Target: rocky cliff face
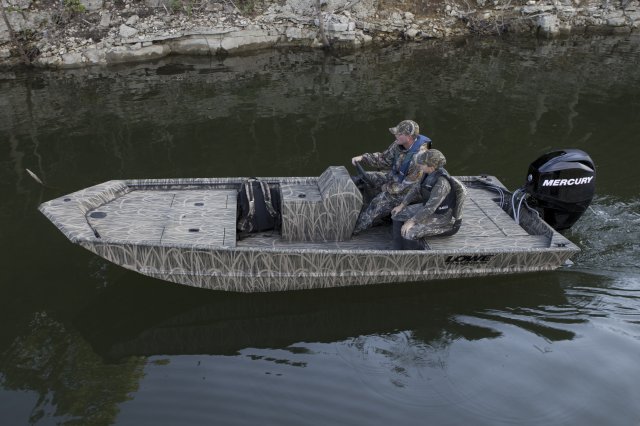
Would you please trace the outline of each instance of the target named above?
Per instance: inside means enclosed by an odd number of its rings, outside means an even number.
[[[548,38],[565,33],[590,32],[629,33],[640,28],[640,4],[638,0],[387,0],[113,0],[2,0],[2,14],[0,21],[0,65],[24,63],[47,67],[68,68],[150,60],[173,54],[222,55],[262,48],[288,45],[326,48],[357,47],[375,42],[382,43],[395,40],[419,40],[456,37],[472,34],[501,34],[507,32],[525,32]]]

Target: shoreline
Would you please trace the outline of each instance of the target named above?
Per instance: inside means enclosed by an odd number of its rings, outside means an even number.
[[[450,0],[439,0],[426,7],[419,0],[393,1],[385,0],[316,0],[289,0],[277,2],[268,0],[198,0],[114,0],[66,0],[62,3],[51,0],[2,0],[2,16],[0,20],[0,68],[28,65],[46,68],[77,68],[149,61],[172,55],[228,55],[255,50],[289,46],[331,49],[354,48],[397,41],[415,41],[453,38],[476,35],[526,34],[547,38],[577,34],[630,34],[640,29],[640,2],[636,0],[613,4],[579,0],[549,1],[521,0],[523,4],[516,4],[476,0],[473,9],[465,2],[460,4]]]

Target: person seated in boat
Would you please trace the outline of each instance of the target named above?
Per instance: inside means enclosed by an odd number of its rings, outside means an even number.
[[[430,236],[455,234],[459,228],[462,220],[462,209],[466,194],[466,189],[460,181],[449,175],[445,168],[446,158],[439,150],[433,149],[419,152],[414,160],[424,173],[422,179],[412,187],[405,196],[400,204],[392,210],[392,217],[394,221],[404,222],[401,229],[402,237],[409,240],[417,240]]]
[[[426,150],[431,147],[431,139],[419,133],[419,126],[414,120],[404,120],[396,126],[388,129],[395,137],[394,141],[384,152],[366,153],[352,158],[352,165],[361,164],[388,171],[366,172],[366,177],[373,197],[369,203],[361,212],[357,220],[354,230],[354,236],[370,227],[383,218],[390,215],[391,209],[399,203],[413,184],[421,179],[422,172],[412,159],[422,149]]]

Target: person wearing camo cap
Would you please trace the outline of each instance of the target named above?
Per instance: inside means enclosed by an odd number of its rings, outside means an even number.
[[[404,120],[388,130],[396,137],[394,141],[384,152],[366,153],[352,158],[352,165],[360,163],[366,166],[377,168],[385,171],[369,172],[362,179],[369,184],[368,190],[374,195],[369,203],[361,212],[356,223],[354,230],[355,235],[372,226],[390,214],[391,210],[400,202],[410,187],[422,177],[422,171],[414,164],[413,157],[422,149],[429,149],[432,143],[431,139],[419,133],[419,126],[414,120]]]
[[[466,189],[460,181],[449,175],[445,168],[447,158],[438,150],[433,149],[419,152],[415,158],[415,163],[422,169],[423,177],[406,194],[401,203],[392,210],[392,220],[404,223],[401,229],[402,237],[409,240],[418,240],[428,236],[443,235],[452,235],[456,233],[462,223],[462,210],[466,194]]]

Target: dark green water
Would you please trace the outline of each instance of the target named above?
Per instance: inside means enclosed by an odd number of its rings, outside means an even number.
[[[177,57],[163,62],[109,69],[57,72],[0,73],[0,242],[0,409],[3,424],[83,424],[464,425],[640,425],[640,266],[640,167],[640,37],[546,41],[508,39],[396,46],[379,50],[327,55],[321,52],[267,52],[224,60]],[[523,184],[529,163],[552,148],[574,147],[587,151],[597,164],[597,196],[589,211],[567,235],[583,249],[572,268],[548,273],[286,293],[246,295],[197,290],[147,278],[114,266],[69,243],[35,208],[47,199],[107,180],[128,178],[319,175],[328,165],[347,165],[353,155],[385,148],[392,140],[386,129],[404,118],[414,118],[447,156],[449,170],[456,175],[495,174],[511,189]],[[40,188],[24,171],[31,168],[53,189]]]

